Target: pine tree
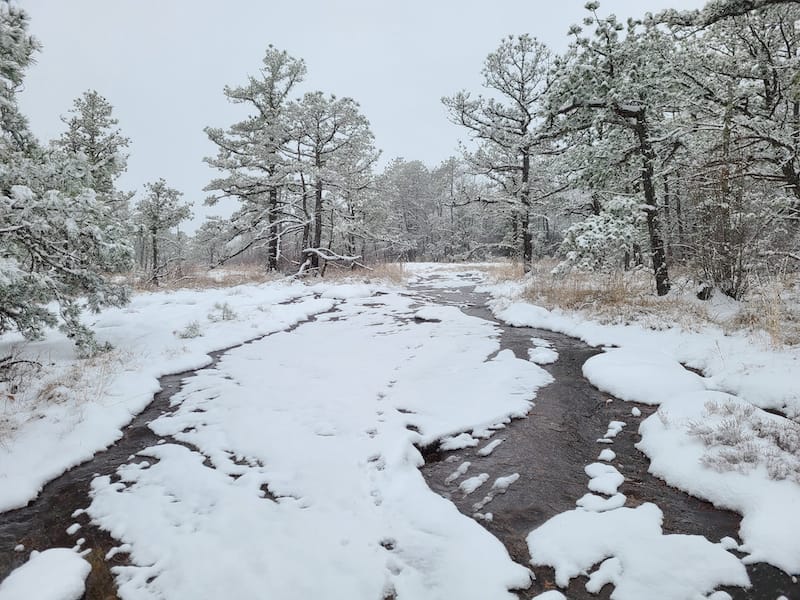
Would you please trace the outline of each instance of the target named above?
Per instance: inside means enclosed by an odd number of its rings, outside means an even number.
[[[28,17],[24,11],[7,1],[1,1],[0,7],[0,188],[0,332],[16,329],[29,338],[41,337],[45,328],[59,325],[74,340],[81,354],[88,355],[100,349],[91,331],[80,319],[85,308],[96,311],[104,306],[125,304],[128,297],[128,289],[108,281],[107,274],[129,268],[132,252],[120,223],[93,190],[83,185],[85,166],[83,162],[63,152],[43,149],[39,146],[18,109],[16,94],[38,44],[28,33]]]
[[[93,189],[101,200],[112,205],[120,219],[127,220],[129,216],[129,202],[133,194],[115,190],[115,182],[126,169],[128,156],[124,152],[131,141],[117,128],[118,120],[112,116],[113,106],[95,90],[88,90],[75,100],[69,117],[61,117],[68,129],[52,145],[84,160],[86,164],[86,176],[85,185]]]
[[[369,123],[365,116],[361,114],[358,103],[351,99],[325,95],[321,92],[306,93],[302,99],[293,105],[294,121],[292,139],[296,141],[296,167],[301,185],[301,209],[306,217],[303,239],[303,250],[311,268],[318,269],[320,265],[320,251],[323,247],[323,220],[329,193],[343,187],[346,174],[367,173],[380,155],[375,149]]]
[[[535,156],[541,152],[542,140],[537,129],[541,123],[541,103],[549,85],[550,52],[541,42],[527,35],[505,38],[498,48],[487,57],[483,70],[484,84],[496,97],[473,97],[464,91],[443,100],[450,112],[451,120],[469,129],[471,137],[479,143],[478,151],[468,157],[475,171],[492,178],[505,190],[506,196],[511,202],[515,227],[519,229],[519,241],[525,271],[530,271],[533,254],[533,239],[530,225],[531,211],[534,200],[532,189],[536,175]]]
[[[216,193],[207,199],[208,204],[215,204],[223,197],[233,197],[241,203],[240,209],[231,217],[231,237],[240,243],[220,260],[233,257],[256,245],[267,245],[267,270],[276,270],[278,265],[279,245],[285,216],[281,210],[282,197],[286,194],[292,168],[287,153],[287,146],[291,139],[290,129],[291,125],[287,112],[290,94],[305,76],[306,68],[303,61],[269,46],[263,60],[263,66],[258,76],[250,77],[246,86],[226,87],[224,93],[231,102],[246,105],[255,112],[249,117],[225,130],[210,127],[205,130],[210,140],[218,146],[218,155],[204,159],[208,164],[226,173],[224,177],[212,180],[204,189]]]
[[[145,184],[146,196],[136,205],[137,220],[144,231],[148,234],[151,253],[150,260],[150,281],[155,285],[159,285],[159,280],[163,276],[168,263],[164,256],[163,249],[164,242],[169,239],[168,234],[171,228],[175,227],[192,216],[190,205],[180,202],[181,192],[173,188],[168,187],[165,180],[161,178],[155,182]]]
[[[670,156],[672,136],[663,129],[667,110],[677,110],[671,88],[668,55],[672,49],[666,37],[654,26],[642,28],[640,23],[630,20],[626,36],[621,34],[627,28],[612,15],[602,18],[598,13],[599,1],[585,4],[589,13],[583,24],[593,28],[591,36],[583,36],[581,27],[573,26],[571,32],[575,39],[566,56],[557,66],[558,73],[548,95],[548,123],[568,151],[565,158],[593,193],[611,186],[615,195],[641,193],[643,201],[630,206],[644,206],[651,258],[657,293],[664,296],[670,289],[667,254],[661,224],[659,190],[656,173]]]

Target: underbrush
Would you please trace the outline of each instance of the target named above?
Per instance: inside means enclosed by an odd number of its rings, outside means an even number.
[[[0,380],[0,443],[28,420],[44,417],[48,407],[60,405],[78,411],[82,404],[103,398],[108,391],[111,379],[132,358],[122,351],[110,351],[59,368],[33,360],[23,361],[19,369]]]
[[[702,460],[704,465],[720,472],[736,471],[745,473],[759,467],[764,467],[772,480],[791,480],[800,484],[800,424],[788,419],[774,419],[762,417],[751,404],[707,402],[705,406],[705,413],[702,422],[689,424],[689,433],[702,441],[707,448]]]
[[[757,279],[752,284],[746,298],[737,302],[718,292],[708,301],[699,300],[696,296],[696,283],[688,272],[672,269],[672,288],[669,294],[659,298],[655,293],[651,271],[641,268],[628,271],[594,272],[571,271],[566,273],[553,274],[557,262],[550,259],[536,262],[527,278],[523,280],[520,266],[505,264],[486,272],[496,281],[524,281],[522,299],[549,309],[559,308],[564,310],[579,311],[602,323],[617,324],[637,323],[655,329],[662,329],[677,325],[691,331],[705,325],[717,325],[729,334],[738,331],[765,332],[770,342],[776,346],[800,344],[800,285],[797,275],[791,273]]]
[[[255,284],[275,281],[294,276],[290,273],[267,272],[261,264],[246,264],[229,267],[220,267],[213,269],[197,266],[185,268],[180,275],[166,276],[160,279],[158,285],[154,285],[145,275],[132,273],[124,278],[133,289],[140,291],[169,291],[183,289],[193,289],[198,290],[231,287],[246,284]],[[329,263],[326,268],[323,280],[336,282],[358,278],[372,280],[380,280],[399,285],[406,283],[408,276],[402,263],[380,263],[364,267],[358,266],[351,268]],[[310,274],[306,280],[314,280],[314,276]]]
[[[252,264],[246,264],[229,267],[220,267],[213,269],[198,266],[186,267],[181,274],[175,274],[161,278],[157,287],[145,276],[131,274],[128,278],[129,284],[136,290],[151,290],[206,289],[232,287],[245,284],[261,283],[280,279],[285,276],[280,273],[268,273],[262,265]]]

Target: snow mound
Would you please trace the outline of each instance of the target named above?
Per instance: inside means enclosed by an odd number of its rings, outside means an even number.
[[[526,537],[534,566],[552,566],[556,573],[556,584],[566,588],[571,579],[588,572],[596,565],[601,564],[591,575],[586,589],[594,594],[607,582],[615,586],[613,597],[617,600],[639,600],[653,597],[653,591],[658,590],[658,600],[684,600],[708,594],[721,585],[749,586],[750,582],[743,564],[719,544],[714,544],[700,536],[678,535],[662,535],[662,514],[656,505],[645,503],[636,508],[621,508],[605,512],[591,512],[578,509],[555,516]]]
[[[54,548],[41,552],[33,551],[28,562],[14,570],[0,584],[0,600],[79,600],[83,596],[85,589],[85,580],[91,570],[90,564],[74,551],[64,548]]]
[[[335,285],[319,284],[319,287],[315,286],[313,288],[318,290],[321,286],[328,289],[321,290],[321,297],[330,299],[345,300],[371,297],[376,291],[375,286],[366,284],[343,284]]]
[[[589,511],[602,512],[622,507],[625,503],[627,499],[625,494],[617,493],[612,496],[607,498],[594,494],[586,494],[576,501],[576,505]]]
[[[490,476],[486,473],[481,473],[481,474],[471,477],[463,481],[459,486],[459,488],[465,496],[471,494],[486,482]]]
[[[623,400],[658,405],[677,395],[706,389],[703,378],[687,370],[675,360],[664,354],[639,348],[622,348],[608,350],[587,360],[583,367],[583,375],[596,387]]]
[[[591,478],[587,487],[592,491],[611,496],[617,494],[617,489],[624,481],[624,476],[614,467],[608,464],[602,463],[593,463],[585,467],[586,474]]]

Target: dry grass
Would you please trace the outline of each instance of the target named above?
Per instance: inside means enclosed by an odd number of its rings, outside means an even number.
[[[524,273],[522,263],[518,262],[507,261],[495,263],[481,267],[481,270],[485,272],[492,281],[497,282],[518,281],[523,277]]]
[[[125,364],[129,364],[131,358],[127,353],[117,350],[112,350],[87,359],[74,362],[65,369],[44,379],[42,384],[36,391],[36,398],[32,400],[46,404],[51,404],[67,402],[80,404],[97,400],[105,396],[114,374],[120,372]]]
[[[673,293],[664,297],[656,296],[653,288],[652,275],[644,270],[633,270],[628,272],[590,273],[575,271],[556,274],[551,273],[557,262],[552,260],[544,260],[533,264],[530,280],[522,297],[527,300],[550,309],[556,308],[585,312],[592,318],[601,322],[615,324],[637,322],[656,329],[661,329],[677,323],[687,328],[711,321],[707,307],[695,299],[679,283]]]
[[[262,265],[250,264],[218,268],[210,270],[204,267],[194,266],[185,268],[181,276],[166,277],[160,280],[158,286],[153,285],[144,275],[131,274],[128,281],[134,289],[151,291],[162,290],[168,291],[182,289],[207,289],[229,287],[245,284],[261,283],[282,278],[286,276],[280,273],[267,273]]]
[[[549,309],[557,308],[584,312],[589,317],[604,323],[621,324],[634,322],[656,329],[662,329],[676,324],[690,330],[709,324],[720,326],[728,333],[739,331],[764,331],[775,346],[800,344],[800,286],[796,273],[760,279],[752,285],[746,298],[737,304],[732,301],[719,303],[699,301],[695,295],[695,285],[690,273],[674,268],[672,272],[672,291],[662,298],[655,295],[652,274],[644,268],[626,272],[618,271],[608,273],[571,271],[563,274],[552,274],[557,262],[551,259],[536,262],[533,266],[522,296],[526,300]],[[485,269],[495,281],[522,281],[521,268],[511,263]]]
[[[114,579],[109,566],[105,558],[105,554],[101,548],[93,548],[89,554],[85,557],[91,566],[91,571],[86,581],[86,588],[83,600],[118,600],[117,589]]]
[[[706,466],[720,472],[736,471],[747,472],[762,464],[772,480],[790,480],[800,483],[800,425],[788,419],[778,419],[758,415],[753,405],[712,402],[706,403],[703,421],[689,424],[688,433],[702,441],[706,448],[702,461]]]
[[[766,331],[775,346],[800,344],[800,286],[797,275],[783,274],[776,276],[757,280],[744,300],[741,308],[731,323],[732,328]]]

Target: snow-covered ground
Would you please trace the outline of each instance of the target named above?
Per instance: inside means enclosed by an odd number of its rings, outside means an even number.
[[[1,349],[45,364],[2,409],[0,429],[0,511],[26,504],[51,479],[120,438],[122,428],[153,398],[159,375],[207,366],[208,352],[274,333],[226,353],[219,363],[186,380],[173,400],[176,409],[150,425],[163,440],[118,469],[95,478],[87,511],[94,523],[109,531],[130,558],[130,566],[114,568],[123,600],[241,597],[433,598],[488,599],[513,597],[509,590],[527,588],[531,576],[487,530],[429,489],[418,469],[423,461],[419,448],[435,443],[446,450],[480,445],[479,456],[490,454],[504,439],[495,435],[511,418],[529,413],[537,389],[553,380],[539,365],[559,360],[548,342],[534,337],[528,361],[500,351],[496,325],[383,284],[277,282],[224,289],[137,294],[129,307],[104,311],[91,319],[101,341],[110,341],[117,350],[95,361],[76,361],[69,341],[54,333],[41,342],[24,344],[12,335],[0,338]],[[579,574],[590,574],[590,592],[612,582],[614,599],[645,598],[656,588],[664,598],[722,598],[712,591],[722,584],[747,585],[747,573],[732,547],[746,554],[744,561],[767,561],[791,573],[800,573],[800,468],[797,424],[762,408],[800,415],[800,391],[794,381],[800,353],[772,350],[745,336],[727,336],[713,329],[691,332],[604,325],[517,301],[512,286],[494,284],[492,309],[505,322],[563,332],[610,348],[585,364],[583,373],[601,389],[629,401],[659,405],[658,413],[642,421],[640,410],[598,432],[598,462],[586,466],[587,492],[575,505],[528,535],[533,565],[553,565],[560,586]],[[657,505],[627,506],[612,447],[621,428],[638,426],[653,473],[677,487],[744,514],[739,541],[663,534]],[[64,584],[59,600],[80,597],[87,564],[71,549],[38,553],[0,585],[0,600],[22,599],[48,564]],[[407,265],[411,282],[456,292],[482,278],[479,266],[425,265]],[[518,482],[515,472],[491,481],[486,473],[471,472],[459,487],[464,495],[476,493],[475,511],[491,510],[491,499]],[[468,474],[470,463],[454,466],[453,481]],[[706,378],[685,370],[682,363],[704,370]],[[539,598],[564,598],[552,590]]]

